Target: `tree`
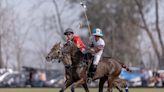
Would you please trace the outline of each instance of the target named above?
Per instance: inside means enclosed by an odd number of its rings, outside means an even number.
[[[142,61],[142,56],[145,54],[151,55],[152,56],[150,61],[155,61],[154,57],[155,58],[151,51],[149,51],[149,53],[142,53],[142,49],[144,48],[139,46],[141,41],[137,40],[139,36],[142,36],[144,30],[146,33],[150,40],[154,51],[157,57],[157,61],[159,61],[159,67],[163,67],[161,66],[164,65],[164,44],[162,38],[162,33],[160,25],[159,8],[159,2],[162,2],[162,0],[106,0],[102,2],[103,1],[95,0],[83,0],[87,2],[88,9],[87,12],[92,28],[98,27],[102,28],[105,35],[106,43],[108,44],[105,50],[107,55],[108,55],[119,58],[124,61],[133,62],[133,66],[138,60],[138,62]],[[153,8],[155,9],[154,15],[155,20],[154,23],[147,22],[149,21],[146,17]],[[71,2],[78,2],[75,0],[71,0]],[[82,15],[82,19],[83,17],[85,15]],[[157,34],[157,36],[155,35],[153,34]]]
[[[0,54],[3,58],[3,63],[2,67],[11,68],[15,70],[21,70],[21,66],[22,66],[24,61],[26,60],[25,55],[26,51],[24,47],[25,42],[26,42],[29,30],[30,27],[26,29],[25,26],[25,21],[21,21],[21,19],[19,15],[14,11],[13,7],[8,4],[8,0],[4,0],[5,2],[2,1],[1,4],[2,4],[2,8],[0,8],[1,15],[0,18],[0,27],[1,35],[0,33],[1,39],[1,54]]]
[[[9,31],[13,30],[14,25],[13,27],[13,20],[14,22],[12,14],[13,12],[7,5],[7,4],[2,1],[0,1],[0,68],[3,68],[5,66],[5,62],[3,58],[3,46],[4,44],[3,43],[9,39],[5,39],[3,38],[8,38],[6,37],[10,34]],[[7,57],[8,59],[8,56]]]
[[[35,60],[36,62],[38,61],[40,63],[36,63],[41,67],[48,68],[52,68],[53,65],[53,68],[60,69],[61,64],[59,65],[58,63],[54,64],[45,64],[45,57],[47,54],[47,53],[54,44],[55,42],[59,42],[59,41],[63,42],[65,39],[63,34],[67,26],[68,27],[72,27],[75,25],[73,25],[76,19],[77,19],[75,16],[75,19],[71,19],[72,15],[73,14],[68,14],[68,12],[75,12],[71,9],[72,7],[67,0],[58,1],[56,0],[50,0],[44,1],[46,0],[41,0],[36,2],[32,8],[31,6],[31,16],[33,16],[33,21],[30,23],[34,24],[31,26],[35,29],[32,29],[36,31],[33,33],[37,35],[34,35],[37,37],[33,38],[33,43],[35,47],[35,49],[33,52],[36,58]],[[34,15],[37,14],[34,12],[41,13],[39,17]],[[47,7],[48,11],[44,11],[43,7]],[[50,7],[50,8],[46,6],[47,3]],[[38,23],[37,21],[39,20],[40,22]],[[49,12],[50,11],[52,12]]]
[[[146,6],[149,4],[144,2],[147,0],[140,1],[138,0],[135,0],[135,2],[138,8],[138,10],[140,17],[140,22],[143,24],[138,26],[143,29],[147,33],[149,38],[150,38],[152,46],[157,57],[157,61],[159,62],[159,68],[163,67],[164,63],[163,60],[164,62],[164,43],[163,43],[161,30],[159,24],[160,26],[159,19],[159,0],[151,0],[151,2],[153,2],[155,5],[155,14],[154,12],[155,18],[155,23],[154,23],[150,25],[148,23],[145,17],[145,15],[146,15],[148,11]],[[155,31],[157,34],[157,38],[153,35],[153,31],[151,27],[154,26]],[[159,46],[158,43],[155,39],[158,39],[159,43]],[[158,49],[161,48],[161,51]],[[150,2],[150,1],[146,1],[149,2]]]
[[[114,58],[117,58],[126,63],[130,65],[131,62],[134,65],[139,65],[139,61],[141,61],[140,55],[139,52],[138,40],[138,36],[140,33],[141,32],[137,30],[139,29],[134,24],[139,22],[138,19],[139,19],[138,16],[134,16],[137,14],[137,11],[135,7],[134,8],[135,2],[132,0],[103,0],[105,1],[97,0],[88,0],[87,2],[86,0],[87,8],[87,13],[92,29],[93,29],[98,27],[102,29],[105,36],[104,37],[106,44],[105,51],[104,49],[105,56],[110,56]],[[82,13],[82,19],[84,15]],[[84,18],[84,23],[86,23]]]

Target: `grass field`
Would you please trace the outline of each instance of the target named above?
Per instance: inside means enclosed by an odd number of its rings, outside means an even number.
[[[0,92],[59,92],[59,89],[55,88],[12,88],[6,89],[8,88],[0,88]],[[129,92],[164,92],[164,88],[131,88],[130,87]],[[96,88],[90,88],[90,92],[98,92],[98,89]],[[79,92],[84,92],[84,90],[80,88],[78,88],[74,91]],[[66,92],[70,92],[69,88],[68,90],[64,91]],[[114,89],[113,92],[118,92],[118,91]],[[105,88],[104,92],[107,90]]]

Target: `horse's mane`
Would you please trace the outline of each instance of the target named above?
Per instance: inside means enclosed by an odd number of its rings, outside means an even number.
[[[109,59],[113,58],[109,56],[104,56],[102,58]]]
[[[67,42],[69,43],[64,44],[63,48],[65,48],[65,50],[66,50],[71,54],[75,53],[79,50],[76,45],[72,42]]]
[[[69,43],[64,45],[65,50],[67,50],[67,51],[71,56],[72,64],[76,64],[75,65],[80,63],[80,59],[82,58],[83,54],[77,46],[73,43]]]

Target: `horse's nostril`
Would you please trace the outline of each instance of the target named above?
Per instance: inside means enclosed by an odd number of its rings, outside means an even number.
[[[48,57],[47,55],[46,60],[50,59],[49,55]]]

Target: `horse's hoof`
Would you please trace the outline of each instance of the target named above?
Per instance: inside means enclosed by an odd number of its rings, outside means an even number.
[[[127,89],[124,91],[129,92],[129,90]]]
[[[73,86],[71,88],[71,92],[75,92],[75,90]]]
[[[71,90],[71,92],[76,92],[73,90]]]
[[[113,91],[109,89],[105,92],[111,92]]]
[[[58,91],[61,92],[65,92],[62,90]]]

